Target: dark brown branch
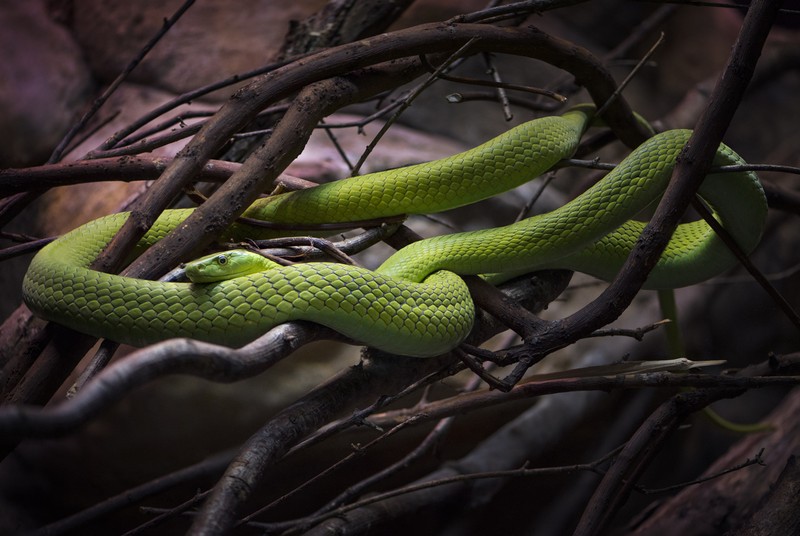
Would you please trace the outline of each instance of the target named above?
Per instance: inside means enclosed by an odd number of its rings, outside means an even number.
[[[540,13],[549,10],[568,6],[585,2],[587,0],[527,0],[489,8],[469,14],[461,15],[455,17],[449,22],[484,22],[488,20],[495,20],[511,16],[516,17],[521,14],[534,13]]]
[[[617,277],[598,298],[570,317],[550,323],[520,355],[520,363],[507,378],[508,384],[516,383],[531,365],[550,353],[615,320],[629,305],[655,265],[710,167],[712,160],[753,74],[760,52],[774,16],[774,12],[768,16],[760,16],[762,3],[756,3],[749,13],[760,13],[754,24],[752,15],[745,19],[746,23],[735,45],[726,67],[712,93],[708,106],[677,161],[672,178],[654,215],[644,230]],[[776,8],[773,2],[768,2],[770,8]]]
[[[21,405],[10,405],[0,408],[0,445],[5,445],[25,437],[51,437],[68,433],[106,409],[132,389],[160,377],[177,373],[191,375],[219,382],[234,382],[260,373],[292,353],[300,346],[316,340],[340,338],[333,332],[316,324],[296,322],[281,325],[250,344],[238,349],[234,349],[187,339],[176,339],[151,346],[127,357],[102,372],[86,385],[79,395],[58,405],[45,409]]]
[[[76,184],[114,180],[132,181],[143,180],[154,180],[165,170],[171,160],[166,158],[131,157],[118,157],[53,164],[20,169],[0,169],[0,196],[6,196],[20,192]],[[224,182],[241,164],[216,160],[211,160],[204,165],[197,177],[198,181]]]
[[[654,220],[668,227],[669,233],[662,239],[653,233],[660,254],[679,218],[690,202],[694,193],[710,167],[712,159],[752,76],[761,50],[780,6],[780,1],[774,0],[755,1],[749,9],[725,69],[713,92],[707,109],[679,159],[676,169],[676,180],[668,187],[664,201],[658,207]],[[691,413],[718,399],[739,395],[739,390],[724,389],[694,391],[676,396],[652,415],[628,443],[617,461],[596,490],[574,533],[581,536],[599,534],[605,531],[616,512],[624,503],[631,488],[656,453],[682,420]],[[650,270],[645,259],[644,276]],[[669,207],[675,216],[664,214]],[[676,206],[672,208],[667,206],[674,199]]]
[[[579,523],[574,532],[575,536],[585,536],[603,533],[616,512],[625,501],[641,473],[657,453],[665,441],[689,415],[704,408],[715,401],[740,395],[743,391],[735,389],[715,389],[686,392],[675,396],[663,404],[654,412],[648,418],[628,442],[597,488]]]
[[[761,421],[769,424],[771,428],[768,432],[744,435],[702,473],[703,477],[717,474],[763,448],[766,466],[757,471],[729,474],[703,485],[684,489],[659,504],[640,525],[630,530],[629,534],[639,536],[658,534],[747,534],[741,529],[759,516],[753,515],[765,506],[764,514],[775,508],[770,514],[776,521],[780,516],[780,503],[771,505],[770,496],[776,488],[776,483],[785,464],[800,448],[800,421],[796,418],[800,410],[800,390],[794,389]],[[792,534],[792,531],[772,530],[763,534]],[[797,513],[795,492],[793,510]]]
[[[518,29],[476,25],[456,25],[444,26],[436,24],[422,26],[375,37],[368,40],[334,48],[278,69],[243,88],[207,123],[191,143],[180,152],[142,202],[148,209],[136,208],[112,250],[127,251],[152,223],[157,215],[177,194],[231,135],[245,124],[250,117],[272,102],[307,84],[352,69],[406,56],[447,51],[456,48],[471,39],[477,39],[474,49],[534,56],[572,72],[580,83],[585,84],[596,101],[603,102],[615,91],[614,81],[594,58],[584,50],[549,36],[533,28]],[[140,277],[148,277],[164,269],[166,263],[185,257],[204,243],[191,244],[181,238],[167,238],[143,257],[128,273]],[[288,149],[270,140],[270,158],[259,158],[270,163],[257,165],[259,181],[245,175],[242,180],[252,185],[244,190],[237,204],[239,213],[252,201],[256,184],[263,187],[270,183],[280,170],[276,158]],[[632,145],[638,144],[644,137],[626,104],[618,99],[609,110],[608,120],[623,140]],[[210,240],[237,216],[206,218],[207,214],[198,213],[193,221],[203,220],[204,233],[198,233],[190,221],[191,235]]]
[[[418,417],[422,423],[455,415],[459,415],[515,401],[558,393],[582,391],[611,391],[623,389],[668,388],[726,389],[739,390],[788,386],[800,384],[800,379],[796,376],[772,376],[744,377],[720,376],[705,374],[689,374],[669,372],[649,372],[647,373],[583,377],[569,377],[532,381],[519,384],[506,393],[496,390],[483,390],[472,393],[462,394],[426,404],[420,407],[400,410],[372,417],[369,422],[382,427],[394,425],[399,421],[412,416]]]

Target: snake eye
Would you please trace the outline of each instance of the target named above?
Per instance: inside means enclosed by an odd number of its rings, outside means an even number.
[[[218,264],[222,265],[226,264],[228,260],[226,256],[224,255],[219,255],[217,258],[217,260]]]

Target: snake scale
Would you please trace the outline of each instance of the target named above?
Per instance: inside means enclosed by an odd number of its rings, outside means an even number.
[[[672,130],[655,135],[637,148],[600,182],[560,209],[503,227],[441,236],[416,242],[394,254],[374,271],[328,262],[297,264],[209,283],[158,282],[134,279],[93,271],[88,266],[129,216],[125,212],[100,218],[71,231],[42,249],[32,261],[23,283],[24,301],[37,315],[85,333],[139,346],[174,337],[187,337],[238,347],[255,339],[272,327],[291,320],[308,320],[324,324],[359,342],[396,354],[425,357],[447,352],[465,339],[474,321],[474,307],[461,275],[563,268],[580,271],[608,280],[614,277],[645,224],[630,218],[660,198],[690,131]],[[366,220],[392,215],[438,212],[487,198],[538,176],[574,152],[593,115],[591,107],[579,106],[559,116],[540,118],[521,125],[469,151],[432,162],[347,179],[302,191],[286,193],[256,201],[243,215],[283,223],[318,223]],[[731,267],[737,261],[704,221],[681,224],[645,285],[650,288],[673,288],[701,282]],[[754,173],[709,174],[698,193],[744,250],[750,252],[759,242],[767,211],[764,193]],[[166,210],[136,247],[140,252],[164,236],[187,218],[190,209]],[[260,238],[261,230],[234,223],[225,239]],[[714,165],[740,164],[744,161],[726,146],[720,146]]]

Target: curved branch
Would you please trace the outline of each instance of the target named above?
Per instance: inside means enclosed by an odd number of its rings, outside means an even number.
[[[51,437],[65,434],[91,419],[120,399],[132,389],[160,377],[177,373],[195,376],[219,382],[232,382],[251,377],[262,372],[289,355],[302,345],[318,340],[337,339],[336,333],[319,325],[303,322],[294,322],[278,326],[252,343],[237,349],[186,339],[172,339],[133,353],[101,372],[75,397],[53,407],[43,408],[20,405],[11,405],[0,408],[0,443],[6,445],[24,438],[39,437]]]
[[[612,97],[616,88],[613,79],[596,58],[584,49],[550,36],[533,27],[521,29],[468,24],[430,24],[378,36],[327,50],[280,68],[258,79],[235,94],[176,157],[133,214],[119,234],[111,250],[128,251],[166,206],[194,177],[209,158],[254,115],[271,103],[307,85],[345,72],[404,57],[450,51],[475,38],[474,50],[506,53],[538,58],[572,73],[579,84],[586,86],[595,101],[602,104]],[[203,245],[202,240],[210,240],[246,208],[258,192],[271,183],[286,163],[284,156],[308,134],[296,132],[292,139],[278,143],[274,135],[258,154],[251,156],[231,188],[239,192],[232,206],[238,207],[212,219],[210,229],[206,213],[198,213],[187,225],[194,237],[203,237],[200,244],[169,236],[139,259],[128,274],[137,277],[148,277],[161,270],[171,261],[184,257]],[[617,99],[609,107],[607,121],[625,143],[636,145],[646,137],[624,101]],[[339,102],[338,106],[359,100],[400,83],[398,79],[381,83],[373,78],[371,86],[354,87],[349,96]],[[405,81],[418,76],[424,68],[414,61],[404,74]],[[200,220],[205,233],[197,233]],[[215,197],[225,197],[220,191]]]
[[[44,165],[27,168],[14,168],[0,169],[0,196],[6,196],[21,192],[69,185],[116,180],[128,182],[143,180],[156,180],[172,161],[168,158],[136,156],[124,156]],[[238,163],[218,160],[209,160],[195,179],[206,182],[223,182],[242,166]],[[316,184],[282,173],[276,180],[291,189],[305,188]]]

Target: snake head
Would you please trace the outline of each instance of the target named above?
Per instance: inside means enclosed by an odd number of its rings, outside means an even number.
[[[238,249],[208,255],[187,263],[185,269],[187,277],[194,283],[212,283],[235,278],[271,269],[278,265],[259,254],[248,250]]]

